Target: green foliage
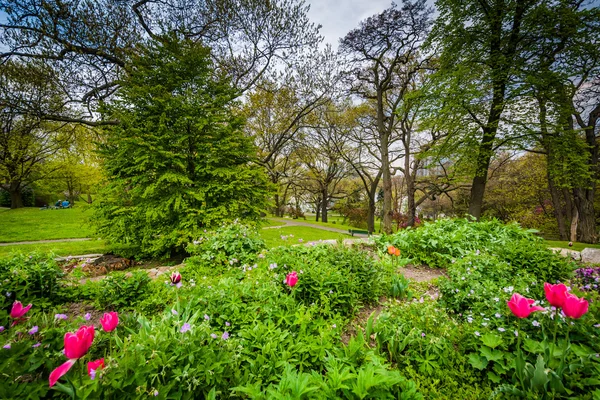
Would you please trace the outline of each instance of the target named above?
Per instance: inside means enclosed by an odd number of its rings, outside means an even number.
[[[281,247],[274,249],[267,254],[266,259],[271,268],[276,272],[275,277],[281,283],[287,274],[293,271],[297,272],[299,276],[299,282],[292,290],[294,297],[305,305],[316,305],[324,315],[336,313],[344,315],[352,315],[360,305],[376,302],[380,296],[386,293],[389,282],[389,274],[381,264],[376,263],[366,254],[341,247],[325,246],[296,246],[287,248]]]
[[[147,290],[150,278],[145,271],[136,271],[131,273],[116,272],[112,273],[100,281],[97,290],[96,304],[102,309],[122,309],[132,307],[147,295]]]
[[[412,262],[438,268],[446,267],[455,260],[475,251],[486,251],[491,253],[519,239],[521,245],[530,246],[538,245],[542,249],[541,240],[533,235],[532,231],[524,230],[516,224],[505,224],[497,220],[475,222],[464,219],[440,219],[434,222],[428,222],[418,229],[408,229],[400,231],[393,235],[381,237],[375,241],[382,249],[391,244],[400,249],[404,257],[410,257]]]
[[[412,296],[412,292],[409,288],[410,280],[402,275],[396,274],[392,276],[390,284],[390,290],[389,292],[390,296],[399,299],[406,299],[410,300]]]
[[[33,253],[29,255],[16,254],[11,257],[0,258],[0,282],[2,282],[2,292],[0,296],[0,310],[9,309],[15,299],[25,304],[34,303],[37,308],[44,309],[65,300],[71,291],[61,280],[64,275],[61,269],[54,260],[52,254]]]
[[[187,250],[193,257],[187,259],[187,263],[196,263],[201,262],[208,264],[222,266],[228,265],[239,266],[254,262],[258,253],[265,248],[264,242],[260,237],[256,228],[241,224],[236,219],[233,223],[220,227],[213,231],[208,231],[188,246]]]
[[[256,219],[264,207],[267,186],[263,171],[251,162],[256,152],[250,139],[242,134],[243,120],[237,113],[233,99],[237,93],[226,80],[214,78],[209,49],[189,41],[179,41],[166,37],[162,44],[153,44],[139,50],[139,54],[134,57],[131,70],[121,85],[120,100],[105,108],[106,117],[119,120],[121,124],[105,129],[106,139],[99,147],[108,181],[96,210],[96,221],[100,235],[114,242],[135,245],[139,256],[162,256],[183,251],[188,243],[200,236],[203,229],[237,218]]]

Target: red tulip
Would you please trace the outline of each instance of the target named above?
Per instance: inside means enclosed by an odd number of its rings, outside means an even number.
[[[95,332],[93,324],[89,326],[83,326],[75,333],[67,332],[64,337],[64,354],[69,360],[51,372],[49,379],[49,384],[51,388],[62,376],[66,374],[75,362],[86,354],[90,347],[93,341]]]
[[[173,272],[170,277],[171,283],[174,285],[180,282],[182,278],[180,273],[178,272]]]
[[[545,310],[544,308],[539,306],[533,306],[534,300],[526,298],[515,292],[507,303],[508,306],[514,315],[519,318],[525,318],[529,316],[532,312]]]
[[[103,317],[100,320],[100,322],[104,331],[109,332],[113,331],[117,326],[119,322],[118,313],[116,312],[112,312],[108,313],[104,313]]]
[[[104,358],[94,361],[88,362],[87,367],[88,374],[92,380],[95,378],[96,372],[99,369],[103,369],[105,365],[104,362]]]
[[[557,284],[553,285],[549,283],[544,283],[544,289],[546,296],[546,298],[551,305],[555,307],[563,307],[564,302],[568,293],[568,288],[563,284]]]
[[[574,319],[578,319],[588,312],[588,301],[582,298],[581,299],[576,296],[572,294],[567,294],[563,306],[563,311],[566,316]]]
[[[19,319],[21,318],[29,311],[32,306],[32,304],[30,304],[25,307],[23,307],[22,303],[19,301],[15,301],[13,304],[10,314],[10,317],[14,319]]]
[[[293,287],[297,284],[298,280],[297,272],[293,271],[286,276],[285,282],[288,286]]]

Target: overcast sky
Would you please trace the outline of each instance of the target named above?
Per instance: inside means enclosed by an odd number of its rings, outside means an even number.
[[[309,18],[317,24],[322,25],[321,34],[324,38],[326,43],[330,43],[334,49],[338,47],[339,39],[345,36],[352,29],[358,27],[360,21],[364,20],[368,17],[381,12],[385,9],[391,6],[391,0],[305,0],[310,5]]]

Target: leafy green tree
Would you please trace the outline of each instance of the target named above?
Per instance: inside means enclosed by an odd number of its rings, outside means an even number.
[[[438,0],[436,4],[440,15],[436,21],[431,37],[441,51],[440,57],[441,75],[445,76],[445,104],[450,113],[465,112],[470,118],[469,127],[475,129],[469,131],[469,144],[466,154],[472,154],[473,174],[469,213],[479,219],[481,213],[489,166],[500,142],[507,138],[499,138],[503,132],[501,124],[502,116],[506,115],[507,105],[520,95],[523,73],[532,45],[535,41],[538,25],[536,10],[541,1],[449,0]]]
[[[215,78],[209,49],[187,40],[180,41],[169,38],[158,44],[152,44],[139,50],[139,55],[134,57],[131,70],[122,83],[118,101],[106,108],[105,112],[109,117],[120,121],[120,125],[105,128],[106,139],[100,146],[103,167],[108,181],[102,197],[98,203],[96,217],[98,231],[104,237],[114,242],[131,244],[144,256],[166,256],[179,252],[205,228],[219,224],[225,220],[257,218],[264,208],[267,191],[267,182],[262,170],[253,163],[256,150],[250,139],[242,133],[243,121],[234,101],[235,91],[226,78]]]
[[[367,100],[373,100],[376,110],[377,143],[380,153],[384,196],[383,201],[383,229],[385,233],[392,233],[392,169],[390,151],[393,134],[399,119],[395,113],[402,101],[414,74],[427,67],[429,60],[419,58],[420,46],[427,36],[429,31],[431,10],[423,0],[410,1],[404,0],[400,9],[394,4],[388,9],[361,22],[359,27],[349,32],[340,42],[340,51],[347,57],[351,67],[348,76],[351,81],[351,92]]]
[[[22,189],[40,179],[52,171],[41,167],[59,151],[69,146],[73,137],[73,130],[68,125],[44,121],[40,116],[46,113],[64,110],[64,99],[60,96],[57,86],[56,76],[48,66],[40,62],[18,62],[8,61],[0,66],[0,185],[10,196],[11,208],[19,208],[24,206],[21,195]]]

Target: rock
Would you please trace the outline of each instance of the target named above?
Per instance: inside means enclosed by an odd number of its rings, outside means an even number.
[[[580,252],[573,250],[562,248],[551,248],[551,250],[555,252],[559,252],[561,256],[565,257],[569,257],[576,261],[580,261],[582,259],[582,255]]]
[[[585,263],[592,264],[600,264],[600,249],[592,248],[585,248],[581,253],[581,261]]]

